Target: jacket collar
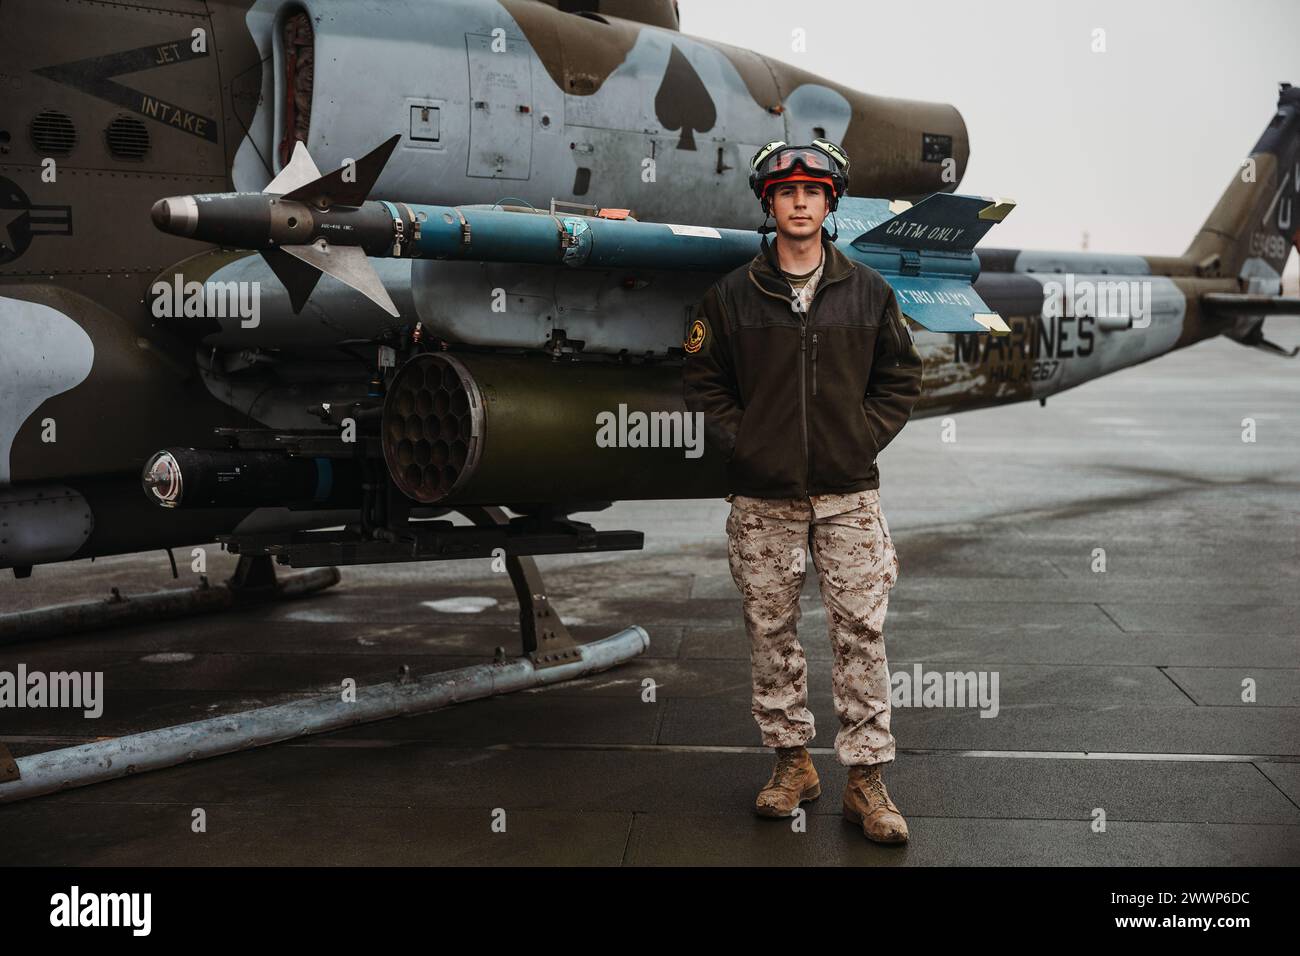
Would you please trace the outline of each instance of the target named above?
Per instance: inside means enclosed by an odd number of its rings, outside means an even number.
[[[782,273],[774,242],[769,242],[765,235],[759,252],[751,261],[748,268],[750,279],[764,292],[788,301],[791,296],[790,286]],[[852,274],[855,265],[829,240],[829,235],[823,226],[821,233],[824,262],[823,274],[818,287],[818,294],[822,288]]]

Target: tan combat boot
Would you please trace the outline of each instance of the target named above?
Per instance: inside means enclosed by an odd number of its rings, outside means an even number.
[[[909,839],[908,827],[898,808],[890,799],[882,779],[879,764],[850,767],[848,781],[843,800],[843,817],[851,822],[861,825],[864,835],[875,842],[890,844],[905,844]]]
[[[789,817],[802,802],[818,798],[821,793],[819,779],[810,756],[804,746],[776,748],[777,756],[776,765],[768,782],[759,793],[755,805],[756,813],[768,817]]]

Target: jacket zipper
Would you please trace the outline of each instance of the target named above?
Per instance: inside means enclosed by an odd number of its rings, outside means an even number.
[[[808,305],[807,310],[800,313],[801,328],[800,395],[801,417],[805,471],[804,495],[809,496],[811,468],[808,435],[805,359],[806,349],[806,335],[814,313],[817,295],[822,291],[823,287],[820,283]],[[815,329],[812,333],[812,392],[816,395],[816,376],[817,334]]]
[[[812,393],[815,397],[817,393],[817,376],[816,372],[817,350],[817,334],[814,330],[812,338],[812,349],[811,353],[812,369]]]
[[[808,487],[810,479],[810,458],[808,442],[808,430],[806,400],[806,379],[807,323],[811,316],[817,297],[828,284],[832,284],[845,276],[838,276],[829,283],[819,283],[806,312],[800,312],[800,348],[799,379],[801,421],[805,469],[804,496],[808,497]],[[748,276],[760,292],[788,302],[785,298],[765,289],[751,270]],[[814,343],[817,338],[814,331]]]
[[[805,351],[807,327],[812,324],[812,317],[817,293],[821,291],[821,284],[814,293],[806,311],[800,313],[801,319],[800,403],[801,407],[803,444],[805,467],[804,495],[809,496],[811,465],[809,447],[806,392],[805,383]],[[817,334],[815,329],[812,333],[812,366],[813,394],[816,395],[816,352]]]
[[[806,390],[806,330],[805,317],[801,312],[800,325],[800,349],[799,380],[802,442],[805,462],[805,474],[804,495],[808,496],[808,485],[810,474],[810,466],[806,402],[805,396]]]

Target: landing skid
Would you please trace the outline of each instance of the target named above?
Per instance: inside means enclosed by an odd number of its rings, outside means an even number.
[[[222,539],[228,550],[244,558],[254,555],[294,567],[388,563],[497,557],[503,558],[520,608],[520,633],[524,652],[537,667],[556,666],[576,659],[577,643],[550,604],[545,587],[532,555],[639,549],[643,546],[644,533],[630,530],[595,531],[590,524],[545,513],[509,518],[503,509],[493,506],[462,506],[457,509],[475,524],[469,528],[441,520],[407,523],[396,531],[386,528],[367,534],[360,527],[332,532],[298,532],[287,535],[234,535]]]
[[[550,667],[536,667],[528,656],[412,678],[403,671],[396,682],[357,688],[353,700],[336,693],[312,698],[22,757],[17,760],[18,779],[0,778],[0,803],[12,802],[147,771],[399,716],[410,716],[458,703],[518,690],[561,682],[607,669],[641,654],[650,645],[646,630],[635,625],[602,640],[576,646],[573,658]]]
[[[19,779],[19,770],[15,760],[5,744],[0,741],[0,784],[10,782]]]
[[[269,558],[241,557],[235,572],[227,582],[212,585],[204,574],[196,587],[160,591],[131,596],[123,596],[117,588],[113,588],[109,597],[102,600],[70,603],[0,615],[0,645],[54,638],[128,624],[192,616],[265,602],[303,597],[333,586],[341,579],[336,567],[319,568],[277,579]]]
[[[337,567],[319,567],[277,580],[272,562],[304,567],[328,560],[335,565],[503,556],[519,605],[523,656],[508,660],[500,647],[493,662],[414,678],[404,665],[396,682],[359,688],[351,700],[337,693],[12,759],[0,742],[0,803],[11,802],[186,762],[398,716],[410,716],[470,700],[569,680],[616,666],[642,654],[650,644],[647,632],[635,624],[605,639],[578,644],[551,605],[532,554],[641,548],[644,535],[635,531],[597,532],[589,525],[545,512],[511,519],[497,507],[466,506],[459,509],[476,526],[459,528],[446,521],[423,522],[369,536],[360,530],[231,537],[223,539],[229,551],[240,555],[236,572],[226,584],[122,598],[68,605],[0,617],[0,643],[50,637],[147,618],[174,617],[311,593],[339,582]]]

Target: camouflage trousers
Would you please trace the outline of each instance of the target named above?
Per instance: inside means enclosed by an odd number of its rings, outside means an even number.
[[[878,489],[855,493],[846,510],[845,495],[787,499],[761,499],[732,494],[732,508],[726,523],[730,572],[742,595],[744,619],[751,645],[752,711],[766,747],[805,746],[814,736],[814,718],[807,706],[807,666],[795,627],[801,616],[800,595],[806,576],[806,556],[810,551],[818,576],[834,657],[832,675],[833,702],[840,726],[834,743],[838,759],[844,766],[892,761],[896,745],[890,730],[890,686],[883,632],[889,594],[898,577],[898,559],[880,506]]]

